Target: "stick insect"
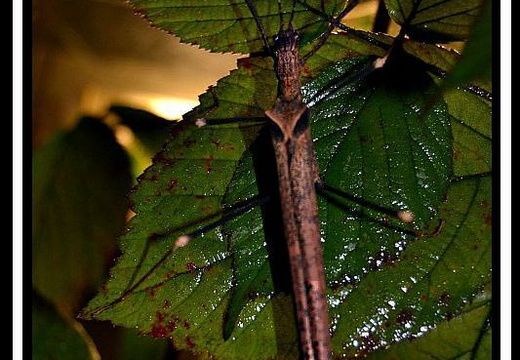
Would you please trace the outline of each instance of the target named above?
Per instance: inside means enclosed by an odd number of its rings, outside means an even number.
[[[292,282],[301,352],[304,359],[326,360],[331,358],[330,337],[327,308],[326,289],[316,191],[316,186],[320,186],[319,172],[313,148],[311,132],[309,124],[309,110],[302,100],[300,77],[301,69],[309,55],[317,51],[323,44],[331,29],[325,34],[308,55],[300,56],[298,49],[298,35],[294,30],[290,19],[288,26],[284,26],[282,17],[279,21],[281,25],[273,47],[269,43],[267,35],[258,15],[255,7],[251,0],[245,0],[255,20],[266,50],[273,56],[275,63],[275,71],[278,81],[278,89],[276,102],[273,108],[265,111],[270,124],[272,144],[275,152],[284,231],[290,262]],[[340,19],[348,13],[353,6],[348,6],[339,14]],[[371,70],[381,66],[384,62],[371,63]]]
[[[281,13],[281,2],[278,1],[281,27],[272,46],[252,0],[244,0],[254,18],[266,51],[275,59],[275,71],[278,82],[277,98],[274,107],[265,111],[271,131],[271,140],[275,155],[285,239],[289,254],[294,298],[302,359],[331,359],[330,336],[327,308],[326,290],[317,202],[316,188],[327,189],[327,186],[321,183],[318,166],[315,158],[309,122],[309,109],[302,99],[300,79],[301,70],[306,60],[321,47],[334,27],[353,7],[356,1],[350,2],[340,14],[332,21],[328,31],[321,36],[313,49],[306,55],[299,55],[298,35],[290,21],[284,25]],[[184,247],[194,238],[266,201],[265,199],[254,199],[225,213],[219,221],[199,229],[195,232],[179,237],[172,248],[142,276],[136,282],[133,277],[121,296],[110,303],[93,311],[99,313],[124,300],[141,286],[145,280],[178,249]],[[357,76],[361,77],[385,65],[386,56],[370,63]],[[386,211],[405,222],[411,222],[414,216],[408,211]]]

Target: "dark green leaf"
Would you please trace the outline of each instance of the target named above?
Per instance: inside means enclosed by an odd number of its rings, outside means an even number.
[[[149,337],[138,336],[134,329],[122,329],[117,339],[112,339],[117,347],[117,358],[121,360],[144,360],[148,359],[150,360],[165,359],[168,347],[167,341],[165,340],[149,338]]]
[[[478,79],[489,80],[491,75],[492,53],[492,35],[491,12],[491,0],[486,0],[478,19],[475,24],[470,38],[465,47],[462,55],[456,65],[450,73],[444,84],[445,86],[452,87],[464,85],[473,80]]]
[[[480,13],[483,0],[384,0],[391,18],[406,29],[406,33],[414,39],[419,41],[436,42],[447,42],[457,40],[464,40],[469,37],[473,23]]]
[[[454,172],[455,176],[460,176],[490,172],[492,169],[491,162],[492,156],[491,111],[491,103],[474,94],[460,90],[449,90],[442,95],[448,106],[449,112],[452,118]]]
[[[396,261],[391,259],[381,270],[369,273],[357,286],[346,291],[337,291],[332,298],[337,300],[337,307],[333,307],[332,317],[337,319],[336,333],[341,335],[333,338],[336,349],[341,348],[347,354],[366,354],[390,344],[404,340],[412,340],[459,313],[464,305],[479,294],[484,286],[489,283],[491,276],[491,186],[489,177],[481,177],[475,176],[454,182],[447,195],[447,201],[439,210],[439,217],[445,220],[445,224],[438,236],[406,242],[406,248]]]
[[[87,295],[100,286],[115,251],[117,237],[123,226],[127,210],[126,194],[131,184],[128,158],[116,141],[110,129],[95,119],[83,119],[73,131],[59,135],[47,145],[37,151],[34,158],[33,183],[33,284],[41,294],[63,310],[71,313],[78,310]]]
[[[212,51],[225,52],[249,53],[263,50],[264,46],[255,21],[244,0],[212,0],[201,2],[194,2],[190,0],[129,0],[132,5],[155,26],[172,33],[181,38],[183,42],[195,44]],[[324,2],[315,0],[297,1],[298,2],[283,0],[281,4],[284,24],[288,26],[289,20],[304,39],[313,39],[327,29],[328,25],[321,16],[308,10],[309,6],[331,16],[340,11],[344,1],[335,0]],[[277,1],[265,1],[253,0],[256,10],[270,40],[277,34],[280,28],[280,14]]]
[[[442,323],[436,328],[412,341],[402,342],[385,350],[369,355],[368,360],[385,360],[407,358],[420,360],[439,359],[492,359],[491,344],[490,292],[477,296],[475,303],[468,306],[458,315]]]
[[[58,314],[52,305],[36,295],[33,295],[32,304],[32,360],[51,360],[55,359],[66,360],[95,360],[99,359],[99,355],[93,345],[92,341],[78,322],[71,318],[66,320]]]

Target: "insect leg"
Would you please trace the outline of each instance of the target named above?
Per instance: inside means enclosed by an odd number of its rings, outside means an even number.
[[[323,33],[319,36],[317,41],[313,48],[306,54],[302,57],[301,61],[302,65],[323,46],[328,38],[332,32],[338,25],[341,21],[357,4],[360,0],[354,0],[348,2],[344,9],[338,14],[338,16],[332,19],[326,32]],[[322,2],[322,12],[324,11],[323,7],[324,7]]]
[[[198,220],[182,226],[184,229],[205,223],[212,219],[220,216],[220,219],[199,228],[189,233],[177,237],[173,244],[165,254],[142,276],[134,284],[130,283],[128,287],[123,291],[121,295],[108,304],[92,310],[87,313],[82,313],[79,317],[93,317],[103,312],[112,308],[123,301],[134,292],[162,265],[179,249],[185,246],[193,239],[245,213],[257,206],[262,205],[269,201],[269,198],[265,196],[263,197],[257,196],[216,213],[205,217]],[[160,234],[154,234],[150,236],[148,240],[146,252],[149,246],[149,242],[169,237],[173,234],[182,231],[181,228],[175,228]],[[136,278],[135,271],[132,280]]]
[[[261,35],[264,46],[266,50],[270,55],[271,57],[275,58],[275,56],[270,47],[266,30],[260,20],[257,10],[252,1],[253,0],[245,0],[246,3],[255,21],[257,27]]]

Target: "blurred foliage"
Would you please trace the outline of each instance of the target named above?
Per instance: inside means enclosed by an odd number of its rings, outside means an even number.
[[[117,255],[116,239],[123,229],[128,210],[127,196],[132,184],[129,158],[136,157],[136,153],[128,152],[117,142],[112,128],[106,125],[103,119],[85,117],[80,119],[75,129],[58,133],[46,144],[35,152],[33,160],[33,287],[38,293],[33,295],[33,359],[100,359],[95,346],[80,323],[75,320],[77,312],[89,297],[106,279],[110,264]],[[119,351],[103,359],[160,359],[166,354],[167,342],[140,337],[133,331],[110,327],[102,332]],[[150,154],[159,148],[167,133],[164,122],[158,121],[153,125],[159,127],[159,133],[148,125],[143,134],[136,131],[149,147]],[[97,329],[88,327],[91,336],[99,342]],[[129,121],[133,127],[136,122]]]
[[[52,360],[56,359],[65,360],[98,360],[100,359],[96,349],[92,345],[92,341],[82,329],[80,324],[75,319],[60,316],[53,305],[49,303],[33,291],[32,300],[32,360]]]
[[[447,87],[455,87],[465,85],[471,82],[475,82],[480,85],[480,82],[485,81],[491,77],[492,57],[492,0],[486,0],[472,29],[471,35],[464,48],[462,55],[445,80],[444,85]]]
[[[128,156],[115,139],[112,131],[98,119],[90,118],[83,118],[74,130],[59,134],[34,154],[33,170],[33,284],[39,293],[65,312],[72,315],[78,310],[87,296],[102,284],[106,276],[106,270],[115,255],[116,247],[114,240],[123,229],[127,208],[126,195],[131,185]]]

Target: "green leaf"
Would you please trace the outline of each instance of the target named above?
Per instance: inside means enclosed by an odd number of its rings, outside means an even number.
[[[63,311],[73,313],[80,307],[88,294],[98,288],[104,280],[107,268],[114,255],[116,244],[115,240],[123,227],[127,209],[126,194],[131,185],[131,181],[128,158],[116,141],[110,129],[96,119],[84,118],[73,131],[59,134],[48,144],[36,152],[34,157],[33,184],[33,285],[41,294]]]
[[[409,342],[402,342],[385,350],[376,352],[367,358],[371,360],[382,359],[411,358],[419,360],[435,358],[450,359],[491,359],[491,315],[490,293],[486,292],[478,296],[475,302],[465,307],[460,314],[441,324],[436,328],[416,339]]]
[[[67,360],[96,360],[100,358],[91,340],[78,322],[71,318],[67,319],[61,317],[53,306],[37,295],[33,294],[32,309],[32,359],[37,360],[50,360],[54,359]]]
[[[492,53],[492,39],[491,0],[486,0],[478,19],[474,25],[470,38],[465,46],[463,53],[459,60],[445,81],[445,86],[452,87],[463,85],[476,79],[489,80],[491,75]]]
[[[483,0],[384,0],[391,18],[405,28],[406,33],[412,38],[419,41],[434,42],[446,42],[466,39],[470,36],[472,26],[480,13]]]
[[[166,340],[156,339],[147,337],[137,336],[135,329],[125,329],[121,328],[118,330],[122,330],[117,338],[113,339],[114,347],[117,347],[117,358],[123,360],[144,360],[148,359],[152,360],[159,359],[164,359],[167,353],[168,345]]]
[[[322,178],[331,185],[367,201],[398,210],[406,207],[415,213],[413,228],[330,193],[320,199],[320,204],[334,351],[337,356],[363,355],[423,335],[462,313],[465,303],[473,299],[490,279],[490,181],[480,173],[489,170],[489,103],[457,89],[432,106],[426,115],[421,113],[438,89],[422,64],[406,54],[396,68],[379,70],[367,79],[352,81],[352,77],[376,56],[383,56],[392,39],[378,34],[359,38],[343,34],[331,35],[324,47],[310,58],[302,72],[305,99],[312,108],[312,128]],[[246,118],[261,116],[276,100],[276,81],[271,60],[255,57],[240,60],[238,69],[201,97],[201,105],[173,128],[172,137],[140,178],[132,196],[134,216],[121,240],[122,255],[112,272],[112,278],[82,314],[137,329],[144,335],[172,339],[176,347],[230,359],[297,358],[298,351],[297,336],[279,226],[276,202],[254,208],[173,252],[173,245],[178,236],[191,232],[222,217],[221,209],[273,191],[273,166],[267,133],[256,123],[249,123]],[[457,55],[435,46],[405,48],[407,52],[429,64],[441,61],[452,67]],[[237,123],[196,129],[193,121],[198,118],[214,119],[237,118]],[[468,132],[476,133],[488,147],[457,158],[457,145],[465,154],[475,140]],[[446,222],[437,236],[417,238],[413,233],[435,233],[441,218]],[[462,100],[473,110],[463,112]]]
[[[176,347],[208,352],[222,358],[246,358],[295,357],[297,353],[296,333],[287,283],[273,267],[278,261],[276,244],[265,234],[268,229],[261,210],[257,208],[194,241],[174,254],[170,252],[175,237],[201,226],[192,221],[238,201],[249,199],[271,183],[265,179],[269,163],[268,140],[258,127],[245,122],[197,129],[187,121],[174,127],[173,138],[155,158],[154,165],[144,173],[133,197],[137,214],[129,226],[129,231],[121,240],[124,253],[102,293],[89,304],[86,313],[101,306],[104,311],[92,315],[138,329],[143,333],[158,337],[172,337]],[[428,117],[422,119],[418,112],[435,88],[428,76],[412,63],[404,64],[398,77],[383,72],[352,86],[341,86],[325,100],[319,101],[321,89],[329,89],[347,74],[364,65],[366,58],[334,64],[305,87],[306,97],[313,106],[313,130],[317,152],[324,179],[345,191],[386,206],[413,209],[420,230],[433,230],[437,224],[429,222],[433,217],[452,218],[438,237],[418,241],[413,239],[399,223],[390,221],[390,228],[378,213],[338,199],[331,203],[322,200],[320,205],[325,240],[325,253],[334,328],[338,329],[334,338],[336,354],[366,351],[352,342],[361,334],[347,323],[364,325],[378,309],[402,298],[403,290],[414,287],[412,278],[421,280],[420,287],[430,277],[441,286],[438,294],[412,292],[392,310],[393,326],[370,350],[375,350],[394,338],[392,331],[405,333],[407,307],[422,300],[421,294],[431,295],[419,317],[421,325],[430,329],[443,320],[449,311],[455,315],[462,307],[462,295],[468,298],[482,283],[479,276],[460,292],[452,280],[445,286],[440,279],[451,275],[431,263],[456,261],[454,267],[473,259],[465,253],[453,255],[449,245],[460,237],[453,230],[468,225],[464,216],[447,215],[439,208],[448,191],[447,211],[460,211],[468,201],[465,190],[450,196],[451,154],[450,119],[445,105],[439,103]],[[195,118],[211,108],[210,118],[260,114],[273,101],[275,81],[268,61],[250,59],[241,62],[241,69],[222,81],[202,100],[203,108],[190,115]],[[450,307],[440,309],[437,300],[444,290],[450,298]],[[366,299],[366,288],[384,288],[386,292]],[[123,299],[119,296],[141,279],[137,289]],[[420,267],[426,264],[433,268],[426,277]],[[448,245],[436,247],[433,241],[441,238]],[[219,98],[218,107],[212,107],[213,97]],[[352,176],[360,172],[369,176]],[[166,260],[154,267],[167,254]],[[354,213],[345,213],[345,206]]]
[[[461,176],[490,172],[492,169],[492,140],[491,125],[492,115],[491,103],[483,98],[469,92],[460,90],[448,90],[443,95],[448,107],[452,120],[452,132],[454,140],[453,145],[454,175]]]
[[[146,18],[155,26],[161,29],[172,33],[181,38],[182,42],[195,44],[212,51],[223,52],[249,53],[264,50],[264,45],[254,19],[245,1],[241,0],[212,0],[201,2],[190,0],[130,0],[130,2],[141,15]],[[298,1],[298,2],[283,0],[281,4],[283,20],[286,27],[291,20],[294,27],[305,41],[311,40],[327,29],[328,25],[320,15],[308,10],[309,7],[331,16],[340,11],[344,1],[335,0],[325,2],[314,0]],[[277,34],[280,28],[280,14],[277,1],[265,1],[253,0],[256,10],[270,40]]]
[[[439,211],[439,217],[446,220],[444,226],[437,236],[408,242],[406,248],[396,262],[390,258],[390,263],[379,271],[369,273],[358,285],[349,291],[335,293],[339,305],[333,308],[332,318],[338,318],[336,333],[343,336],[333,338],[335,348],[342,348],[347,355],[365,354],[403,340],[414,340],[460,312],[465,304],[478,296],[484,286],[488,284],[491,278],[491,186],[489,177],[475,176],[461,179],[453,183],[447,195],[447,200]],[[346,334],[348,341],[343,340]]]

